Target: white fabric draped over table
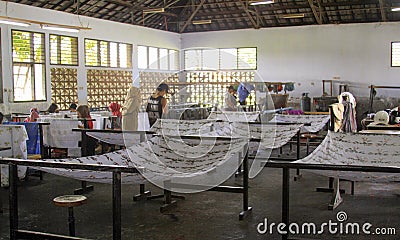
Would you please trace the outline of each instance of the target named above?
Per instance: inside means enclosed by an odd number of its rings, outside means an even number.
[[[122,181],[124,184],[141,183],[146,179],[160,184],[164,181],[175,178],[187,178],[200,176],[211,171],[230,159],[243,148],[246,142],[245,140],[227,138],[224,140],[218,140],[211,138],[207,140],[203,139],[183,140],[176,138],[170,138],[154,137],[147,141],[130,147],[126,149],[113,152],[102,155],[67,159],[49,159],[44,161],[67,162],[103,165],[116,165],[139,168],[143,169],[142,175],[138,174],[123,174]],[[112,174],[92,171],[39,168],[45,171],[55,174],[87,181],[112,183]],[[238,159],[235,158],[235,164]]]
[[[0,125],[0,147],[5,148],[11,147],[11,149],[9,150],[0,151],[0,157],[10,157],[22,159],[27,159],[27,147],[26,142],[28,139],[28,135],[26,131],[25,126],[21,125]],[[9,169],[8,165],[1,165],[1,186],[9,186]],[[25,177],[27,167],[19,166],[18,169],[18,175],[20,179]]]
[[[212,111],[209,116],[208,119],[212,119],[225,121],[232,122],[256,122],[259,117],[260,113],[258,112],[242,112],[222,111]]]
[[[286,123],[296,123],[307,124],[311,124],[310,126],[306,126],[306,125],[303,126],[301,131],[304,132],[310,132],[314,133],[320,131],[327,123],[330,119],[330,115],[293,115],[275,114],[271,122]]]
[[[351,133],[337,133],[329,131],[326,137],[320,145],[307,157],[294,162],[295,163],[323,164],[342,165],[358,165],[365,166],[388,167],[400,167],[400,135],[375,134]],[[317,172],[321,175],[356,181],[374,181],[378,182],[383,181],[400,181],[400,174],[380,173],[349,172],[341,171],[314,171],[312,172]]]

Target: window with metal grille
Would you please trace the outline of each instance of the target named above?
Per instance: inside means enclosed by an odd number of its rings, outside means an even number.
[[[13,85],[14,101],[18,102],[27,101],[39,101],[46,100],[45,55],[45,38],[44,33],[30,32],[26,31],[12,30],[12,50],[13,72]]]
[[[185,69],[188,70],[257,70],[257,48],[253,47],[248,48],[235,48],[213,49],[195,49],[185,50],[184,54],[185,64]]]
[[[138,69],[164,70],[175,71],[179,70],[179,54],[178,50],[162,48],[145,46],[138,46]]]
[[[50,65],[63,65],[78,66],[78,38],[74,37],[58,35],[50,34]]]
[[[394,67],[400,67],[400,42],[392,42],[391,45],[391,66]]]
[[[123,68],[132,68],[132,45],[130,44],[114,42],[100,40],[90,39],[85,39],[85,65],[88,66],[100,67]]]

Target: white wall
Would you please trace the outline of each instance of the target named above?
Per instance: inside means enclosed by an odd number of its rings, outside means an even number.
[[[78,68],[78,97],[80,103],[86,103],[86,68],[84,65],[84,38],[89,38],[134,44],[134,49],[139,45],[143,45],[174,49],[180,49],[181,42],[179,34],[147,28],[143,27],[91,18],[55,11],[18,4],[0,1],[0,16],[4,16],[51,23],[87,27],[92,29],[78,33],[70,33],[42,30],[38,24],[33,24],[29,27],[18,27],[4,24],[0,24],[1,32],[1,49],[3,57],[2,70],[3,87],[7,92],[3,93],[4,99],[4,104],[0,104],[0,111],[8,113],[9,111],[18,112],[28,112],[29,108],[35,106],[42,110],[46,110],[51,100],[50,67],[48,60],[46,68],[47,80],[47,101],[36,103],[11,103],[12,96],[8,97],[8,91],[13,88],[12,80],[11,37],[11,29],[40,32],[46,33],[46,47],[48,50],[48,34],[59,34],[71,36],[77,36],[79,39],[79,61],[80,65]],[[137,55],[135,50],[133,56],[133,75],[137,77]],[[47,51],[45,59],[49,59],[49,54]]]
[[[214,48],[235,47],[258,47],[258,76],[265,81],[296,81],[296,89],[291,95],[300,96],[302,92],[310,92],[311,96],[322,96],[322,79],[331,79],[339,76],[341,81],[351,81],[351,91],[360,96],[368,96],[368,91],[367,85],[373,84],[378,85],[389,85],[400,86],[400,68],[390,68],[391,55],[391,41],[400,41],[400,23],[374,23],[372,24],[357,24],[310,26],[261,29],[257,30],[253,29],[198,33],[188,33],[182,35],[182,49],[196,47],[210,47]],[[336,84],[334,91],[338,91]]]

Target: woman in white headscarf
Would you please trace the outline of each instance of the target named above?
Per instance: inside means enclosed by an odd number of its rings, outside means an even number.
[[[123,104],[121,109],[122,117],[122,130],[136,131],[138,128],[138,114],[140,110],[141,102],[141,98],[140,91],[137,87],[131,86],[127,94],[124,104]]]

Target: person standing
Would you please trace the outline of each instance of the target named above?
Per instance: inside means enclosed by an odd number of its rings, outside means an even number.
[[[155,92],[148,99],[147,108],[146,106],[146,111],[148,114],[150,128],[157,120],[162,118],[163,114],[167,113],[167,100],[164,96],[168,93],[169,87],[166,83],[161,83],[157,88]]]
[[[237,102],[235,94],[236,94],[236,90],[235,89],[232,85],[228,87],[228,90],[225,95],[224,100],[224,110],[227,111],[236,111],[237,109]]]
[[[140,89],[133,86],[131,86],[129,90],[125,99],[125,101],[121,108],[122,122],[122,130],[133,131],[137,131],[138,127],[138,114],[140,110],[141,100]]]

